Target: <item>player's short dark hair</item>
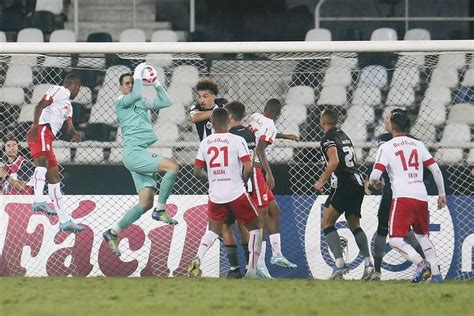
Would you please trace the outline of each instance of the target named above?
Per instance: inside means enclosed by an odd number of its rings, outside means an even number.
[[[123,79],[128,76],[132,77],[132,74],[130,73],[126,73],[122,74],[119,78],[119,84],[122,85],[123,83]]]
[[[396,131],[400,132],[405,133],[409,132],[410,128],[410,120],[406,111],[403,112],[401,111],[393,113],[392,114],[390,120],[391,120],[392,128]]]
[[[224,108],[215,108],[217,109],[213,110],[212,116],[211,118],[213,125],[218,126],[223,126],[228,124],[229,120],[229,112]]]
[[[279,114],[281,111],[282,105],[280,101],[278,99],[272,98],[267,101],[265,105],[264,111],[271,114]]]
[[[217,84],[214,80],[208,79],[200,79],[196,85],[196,91],[201,91],[208,90],[214,94],[216,97],[218,94],[218,88]]]
[[[233,119],[237,121],[241,121],[244,118],[245,114],[245,105],[242,103],[238,101],[233,101],[228,103],[223,107],[229,112],[229,113],[233,118]]]
[[[63,84],[64,86],[77,85],[75,84],[79,85],[81,84],[81,80],[80,80],[79,76],[74,73],[69,73],[64,79]]]
[[[332,109],[325,109],[321,114],[321,115],[326,121],[328,123],[335,126],[338,122],[338,116],[337,112]]]

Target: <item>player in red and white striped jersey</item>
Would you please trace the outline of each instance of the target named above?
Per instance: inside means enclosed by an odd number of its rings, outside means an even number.
[[[224,109],[220,108],[214,110],[211,116],[215,132],[204,139],[201,143],[196,158],[193,172],[196,177],[202,179],[209,179],[209,200],[208,205],[209,229],[202,238],[196,257],[192,261],[188,269],[188,277],[198,276],[201,272],[200,267],[204,255],[221,233],[224,222],[231,213],[241,222],[245,225],[249,232],[249,260],[247,270],[247,277],[258,277],[256,268],[261,246],[261,226],[256,209],[246,191],[244,183],[249,179],[251,172],[251,163],[250,154],[246,142],[242,137],[229,133],[229,113]],[[207,168],[207,175],[203,172],[203,168]]]
[[[265,229],[268,233],[272,251],[271,264],[287,268],[295,268],[298,267],[283,256],[281,248],[281,240],[279,228],[280,209],[276,201],[272,191],[275,185],[275,181],[266,154],[266,149],[273,144],[276,138],[299,141],[299,136],[291,134],[278,133],[275,123],[281,113],[281,103],[276,99],[269,99],[266,104],[263,113],[255,113],[250,116],[248,126],[249,129],[254,132],[257,144],[255,151],[254,162],[252,185],[252,197],[259,210],[260,217]],[[265,258],[266,242],[263,240],[262,249],[262,254],[260,258],[259,266],[269,274],[265,264]]]
[[[378,150],[375,164],[370,176],[370,182],[376,186],[383,172],[387,170],[392,187],[393,194],[389,222],[390,245],[397,250],[407,259],[417,265],[417,270],[411,281],[416,283],[428,278],[432,274],[431,281],[437,283],[442,281],[433,244],[429,238],[429,227],[428,196],[423,180],[423,166],[427,167],[432,173],[438,189],[438,209],[447,206],[442,173],[436,162],[423,143],[407,136],[410,125],[408,115],[404,112],[396,112],[391,114],[388,124],[388,130],[394,138],[381,145]],[[415,235],[423,249],[426,259],[425,261],[413,247],[404,240],[410,228],[414,231]]]
[[[53,86],[46,92],[35,108],[33,123],[32,127],[28,133],[27,138],[31,154],[37,165],[35,169],[32,179],[34,186],[34,191],[35,201],[32,206],[34,212],[44,212],[47,214],[58,214],[60,225],[60,231],[77,232],[84,231],[83,227],[73,222],[70,215],[66,210],[63,203],[60,185],[60,178],[58,165],[53,148],[53,141],[65,122],[66,122],[66,132],[72,141],[81,141],[82,137],[74,128],[72,121],[73,109],[70,101],[77,96],[81,85],[80,79],[74,74],[69,74],[65,77],[63,86]],[[47,197],[43,193],[46,179],[48,182],[48,194],[54,206],[54,211],[49,209],[47,202]]]

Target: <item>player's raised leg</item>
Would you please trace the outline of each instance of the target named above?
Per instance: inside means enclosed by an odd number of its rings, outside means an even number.
[[[158,198],[156,206],[152,213],[152,218],[156,220],[161,221],[167,224],[175,225],[179,223],[176,220],[169,216],[165,209],[166,202],[170,195],[174,185],[176,181],[179,170],[179,165],[174,159],[164,158],[159,163],[157,171],[160,172],[165,172],[160,184]]]

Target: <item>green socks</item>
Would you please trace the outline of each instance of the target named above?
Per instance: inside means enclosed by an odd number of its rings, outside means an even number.
[[[126,228],[136,221],[146,210],[143,208],[138,204],[128,210],[118,223],[118,227],[122,230]]]
[[[158,203],[160,203],[165,204],[167,200],[171,193],[173,186],[176,181],[177,177],[177,172],[166,172],[161,181],[159,190]]]

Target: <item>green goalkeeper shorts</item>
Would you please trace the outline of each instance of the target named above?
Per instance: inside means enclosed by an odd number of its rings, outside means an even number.
[[[157,172],[159,164],[164,157],[150,152],[145,148],[141,147],[130,148],[124,148],[123,155],[123,163],[127,169],[131,172],[137,193],[144,188],[150,188],[157,189]]]

